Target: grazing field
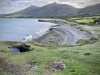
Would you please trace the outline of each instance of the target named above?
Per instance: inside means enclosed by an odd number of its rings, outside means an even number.
[[[88,23],[95,21],[92,19],[82,19],[78,20],[74,20],[78,23],[85,23],[90,24]]]
[[[23,75],[25,73],[26,73],[25,75],[100,75],[100,45],[100,41],[96,42],[98,43],[84,45],[82,46],[74,46],[70,47],[64,46],[51,46],[39,44],[28,43],[24,43],[31,46],[31,48],[34,48],[34,50],[28,52],[18,53],[13,53],[9,51],[8,45],[17,45],[22,43],[16,42],[0,42],[0,62],[3,62],[0,65],[0,75]],[[51,63],[56,60],[60,60],[64,62],[66,66],[66,68],[62,71],[56,73],[51,71],[50,70]],[[32,63],[37,65],[37,68],[33,69],[35,68],[32,69]]]
[[[92,16],[90,17],[82,17],[72,18],[68,18],[67,21],[74,22],[79,24],[90,25],[96,25],[96,23],[94,23],[94,19],[95,20],[100,18],[100,16]],[[98,23],[97,25],[99,25]]]

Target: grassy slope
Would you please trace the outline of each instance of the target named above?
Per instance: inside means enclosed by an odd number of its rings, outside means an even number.
[[[96,25],[92,22],[94,22],[94,20],[100,18],[100,16],[92,16],[90,17],[82,17],[76,18],[72,18],[66,19],[69,21],[79,23],[84,23],[88,25],[89,23],[91,25],[92,24]]]
[[[90,24],[88,23],[95,21],[92,19],[83,19],[81,20],[75,20],[76,22],[81,23],[85,23]]]
[[[94,19],[88,18],[89,19],[83,18],[71,18],[68,20],[73,22],[80,23],[84,23],[88,24],[94,21]]]
[[[10,44],[18,44],[20,43],[8,42],[0,42],[0,50],[5,50],[5,52],[0,52],[0,57],[5,58],[11,62],[8,63],[12,64],[11,63],[24,65],[24,67],[29,67],[30,65],[26,63],[29,61],[36,62],[38,64],[38,68],[30,71],[25,75],[100,75],[100,42],[94,43],[96,44],[91,44],[82,46],[70,47],[54,46],[38,45],[39,44],[26,43],[28,44],[35,48],[33,51],[22,53],[12,53],[8,52],[8,50],[7,45]],[[49,67],[52,62],[56,60],[62,60],[66,65],[67,66],[65,70],[61,71],[62,72],[54,73],[49,71]],[[0,75],[7,75],[5,74],[0,72]],[[9,53],[4,53],[7,52]]]

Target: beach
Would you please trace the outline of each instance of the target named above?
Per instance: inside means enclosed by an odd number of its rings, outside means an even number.
[[[44,44],[59,45],[67,45],[65,44],[70,45],[76,45],[78,41],[78,40],[83,39],[88,39],[94,37],[94,33],[93,35],[91,32],[83,30],[79,28],[77,28],[77,26],[73,24],[68,23],[59,21],[60,20],[38,20],[41,22],[50,22],[55,24],[55,25],[50,27],[50,29],[46,32],[47,33],[37,39],[36,38],[35,42]]]

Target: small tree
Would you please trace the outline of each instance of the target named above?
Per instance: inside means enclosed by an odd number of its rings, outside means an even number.
[[[100,18],[96,19],[94,21],[95,24],[100,24]]]

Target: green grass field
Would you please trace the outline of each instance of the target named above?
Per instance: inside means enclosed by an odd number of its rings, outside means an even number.
[[[18,64],[24,66],[25,68],[29,68],[31,66],[26,62],[36,62],[38,66],[37,68],[27,72],[26,75],[100,75],[100,41],[96,42],[98,43],[93,44],[89,44],[81,46],[68,47],[58,46],[51,46],[35,44],[30,43],[26,43],[26,44],[31,45],[32,48],[36,48],[33,51],[21,53],[11,53],[7,47],[10,44],[17,45],[15,44],[19,44],[21,43],[13,42],[0,42],[0,58],[4,58],[7,60],[4,60],[10,64]],[[62,60],[66,65],[66,69],[62,71],[55,73],[50,71],[50,64],[54,61],[56,60]],[[0,75],[9,75],[5,73],[7,72],[2,71],[2,67],[0,67]],[[10,75],[12,74],[8,74]]]
[[[95,21],[92,19],[81,19],[79,20],[75,20],[76,22],[81,23],[85,23],[90,24],[88,23]]]
[[[66,19],[67,21],[76,23],[80,24],[89,25],[96,25],[94,22],[94,20],[100,18],[100,16],[93,16],[89,17],[82,17],[72,18],[74,17]]]

